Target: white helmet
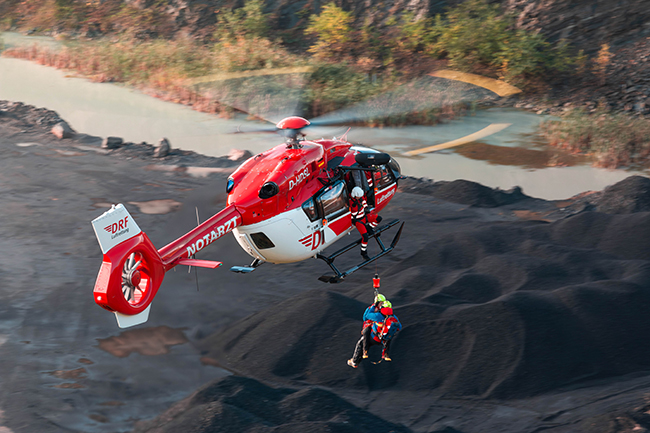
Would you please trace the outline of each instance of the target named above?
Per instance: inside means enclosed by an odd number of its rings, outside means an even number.
[[[364,194],[362,189],[361,188],[357,186],[352,189],[351,194],[352,197],[357,198],[363,197]]]

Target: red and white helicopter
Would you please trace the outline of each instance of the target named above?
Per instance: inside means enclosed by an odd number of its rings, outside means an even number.
[[[194,255],[231,231],[240,245],[254,259],[249,266],[233,266],[231,271],[249,273],[263,263],[291,263],[314,257],[324,260],[334,273],[318,278],[326,282],[339,282],[348,275],[389,253],[397,244],[403,227],[403,222],[389,246],[385,246],[380,238],[382,232],[398,224],[400,220],[394,220],[376,228],[372,236],[380,247],[380,253],[345,271],[340,271],[334,264],[335,258],[359,245],[361,238],[329,255],[324,255],[323,251],[354,229],[349,208],[349,192],[357,185],[366,192],[366,199],[373,212],[381,211],[395,195],[401,174],[399,165],[390,155],[348,142],[345,134],[342,138],[306,140],[300,131],[311,123],[302,117],[292,116],[282,120],[275,126],[288,137],[286,142],[249,158],[228,179],[226,189],[228,196],[225,208],[180,238],[157,250],[121,203],[91,222],[104,256],[94,289],[95,302],[107,310],[115,313],[120,327],[133,326],[147,321],[151,304],[162,283],[166,272],[178,265],[218,268],[221,262],[194,259]]]

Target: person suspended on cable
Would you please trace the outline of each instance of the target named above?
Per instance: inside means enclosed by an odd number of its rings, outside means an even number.
[[[377,294],[372,305],[365,310],[363,318],[364,322],[361,337],[355,347],[353,357],[346,363],[356,369],[362,359],[368,358],[368,349],[373,345],[383,345],[382,360],[391,361],[389,354],[390,342],[396,333],[403,327],[397,318],[393,313],[392,305],[383,295]]]
[[[374,229],[381,221],[381,217],[372,212],[370,212],[362,188],[355,186],[351,192],[350,209],[353,223],[361,235],[361,255],[366,260],[370,260],[367,251],[367,246],[370,235],[374,234]]]
[[[398,318],[394,315],[391,301],[385,301],[382,305],[380,312],[385,318],[383,322],[373,322],[371,336],[375,342],[383,344],[382,359],[386,361],[392,361],[389,355],[390,345],[392,340],[396,333],[402,329],[402,325]]]

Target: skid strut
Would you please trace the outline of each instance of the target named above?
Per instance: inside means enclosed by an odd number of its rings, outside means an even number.
[[[320,281],[332,283],[338,283],[347,276],[373,262],[392,251],[399,240],[401,235],[404,223],[402,222],[398,231],[392,241],[389,247],[386,247],[381,239],[381,233],[390,228],[400,223],[397,219],[389,222],[383,226],[376,228],[370,237],[375,239],[381,250],[378,254],[353,267],[346,271],[342,272],[338,269],[334,263],[335,258],[353,249],[361,244],[361,239],[349,244],[328,256],[321,254],[317,254],[317,258],[321,259],[327,263],[335,274],[326,274],[319,277]]]

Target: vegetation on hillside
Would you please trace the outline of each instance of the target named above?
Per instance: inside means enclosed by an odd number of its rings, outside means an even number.
[[[468,0],[451,9],[443,16],[416,18],[412,13],[406,12],[389,18],[385,23],[377,24],[368,19],[362,22],[355,22],[355,16],[332,3],[325,4],[319,14],[313,14],[308,17],[308,25],[302,28],[304,38],[313,42],[306,52],[319,60],[339,63],[343,61],[365,72],[369,69],[385,71],[404,67],[420,57],[447,60],[452,67],[468,71],[480,71],[510,81],[515,80],[525,84],[530,77],[542,77],[550,71],[565,71],[574,67],[584,57],[570,55],[568,45],[562,41],[554,45],[547,42],[541,34],[517,29],[513,15],[501,11],[499,6],[486,0]],[[141,39],[162,38],[169,41],[173,35],[172,23],[165,15],[166,0],[151,0],[146,7],[136,7],[138,2],[126,2],[122,0],[25,0],[20,2],[11,0],[14,6],[6,13],[3,26],[16,25],[26,29],[86,34],[93,30],[102,35],[119,35]],[[264,12],[264,0],[247,0],[241,8],[215,11],[212,37],[202,39],[202,43],[220,45],[241,39],[270,40],[274,46],[283,45],[279,38],[283,33],[273,30],[275,17]],[[307,17],[308,9],[298,14]],[[260,50],[267,49],[269,45],[261,45]]]
[[[541,131],[549,140],[552,145],[572,151],[592,155],[595,165],[608,168],[641,166],[646,167],[650,166],[650,121],[642,117],[633,116],[623,113],[614,113],[601,109],[593,113],[589,113],[583,110],[576,109],[569,112],[560,120],[554,120],[543,122],[541,126]]]
[[[306,49],[295,51],[302,45],[293,43],[287,32],[274,30],[274,17],[264,11],[264,0],[245,0],[243,7],[216,11],[214,27],[202,38],[174,37],[172,24],[165,15],[166,0],[150,0],[146,8],[135,7],[139,3],[120,0],[9,0],[12,5],[3,26],[17,25],[26,28],[90,36],[101,33],[102,39],[69,41],[63,49],[56,53],[34,47],[8,50],[7,55],[28,58],[48,65],[75,70],[98,81],[119,81],[149,89],[166,98],[193,105],[198,109],[214,112],[227,112],[234,88],[242,95],[260,99],[260,93],[280,93],[283,88],[293,95],[300,93],[296,88],[306,86],[301,96],[306,115],[315,116],[387,91],[422,73],[429,72],[432,62],[509,81],[521,87],[544,79],[551,72],[577,70],[585,59],[583,54],[571,55],[567,43],[550,44],[542,35],[517,29],[514,18],[487,0],[468,0],[451,9],[443,16],[417,18],[411,13],[398,14],[379,24],[369,19],[359,22],[351,14],[332,3],[325,4],[319,14],[310,15],[308,10],[301,11],[302,23],[294,30],[302,32],[301,39],[308,42]],[[253,84],[223,75],[240,72],[308,67],[311,72],[310,78],[284,71],[279,79],[259,78]],[[424,109],[410,118],[420,122],[436,122],[439,116],[453,116],[456,109]],[[410,119],[396,114],[388,123],[406,122]],[[220,75],[211,85],[201,78]]]

